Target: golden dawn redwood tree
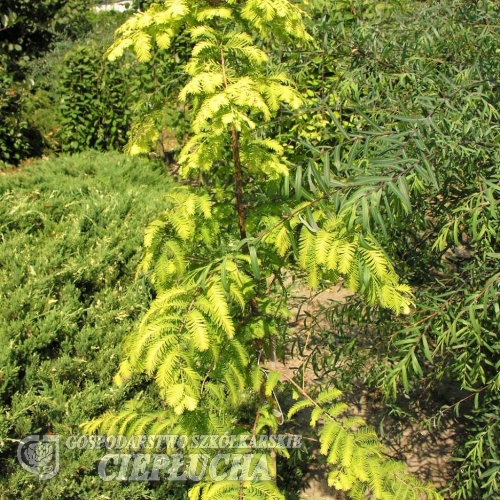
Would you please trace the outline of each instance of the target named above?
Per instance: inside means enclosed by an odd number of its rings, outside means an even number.
[[[149,397],[136,397],[124,408],[84,424],[85,431],[126,434],[245,435],[277,434],[284,419],[276,394],[278,385],[289,384],[296,401],[287,414],[290,419],[302,409],[310,409],[311,432],[315,432],[330,470],[328,484],[348,492],[352,498],[402,499],[441,498],[431,486],[422,484],[406,472],[404,465],[389,458],[372,428],[361,418],[349,416],[347,405],[339,400],[341,393],[334,388],[308,391],[276,367],[275,359],[285,342],[289,308],[282,290],[284,272],[306,271],[310,287],[335,285],[341,277],[349,288],[362,294],[370,304],[378,304],[398,314],[407,312],[411,305],[411,289],[401,283],[391,263],[377,243],[360,225],[350,223],[350,214],[336,211],[330,188],[335,184],[328,170],[313,173],[316,182],[324,187],[317,197],[304,200],[290,196],[290,183],[296,195],[301,186],[290,181],[290,172],[301,168],[288,162],[284,147],[268,125],[282,108],[298,109],[304,102],[292,79],[273,63],[264,48],[271,38],[275,44],[313,44],[303,25],[303,13],[299,6],[286,0],[205,1],[166,0],[130,17],[117,31],[115,41],[107,53],[110,60],[121,56],[126,48],[133,49],[139,61],[148,61],[156,50],[168,50],[174,40],[182,34],[192,46],[191,55],[184,67],[186,82],[176,98],[190,108],[191,133],[178,158],[181,176],[205,179],[200,188],[181,187],[166,194],[165,211],[147,227],[144,240],[145,254],[137,272],[148,277],[156,294],[137,329],[124,338],[122,362],[115,381],[122,385],[141,373],[153,383]],[[289,456],[287,448],[255,449],[250,445],[236,451],[253,454],[253,469],[265,460],[272,472],[267,480],[253,481],[245,479],[216,481],[205,478],[189,488],[190,499],[284,498],[275,482],[274,453]],[[158,133],[152,116],[133,137],[129,149],[131,153],[146,152]],[[191,442],[183,454],[212,454],[218,452]]]

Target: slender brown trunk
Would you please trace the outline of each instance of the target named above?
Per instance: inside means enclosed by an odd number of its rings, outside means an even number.
[[[241,240],[246,238],[245,218],[243,202],[243,178],[239,144],[239,138],[236,129],[233,127],[231,131],[232,144],[233,158],[235,170],[235,179],[234,183],[236,202],[236,209],[238,216],[238,224]],[[221,46],[220,52],[221,56],[221,63],[224,85],[227,89],[228,83],[226,72],[224,52]],[[243,253],[248,253],[248,247],[246,244],[243,248]]]
[[[238,223],[241,240],[246,239],[245,215],[243,199],[244,188],[243,187],[243,176],[239,144],[239,138],[237,130],[233,127],[231,130],[231,140],[234,166],[235,170],[234,187],[236,202],[236,209],[238,217]],[[273,335],[270,340],[270,356],[272,369],[276,368],[276,340]],[[225,67],[225,62],[224,53],[221,47],[220,53],[221,55],[221,63],[224,82],[226,89],[228,84]],[[251,305],[253,314],[257,316],[259,314],[256,300],[252,299]],[[273,449],[270,454],[274,464],[274,470],[276,471],[277,458],[276,453]],[[246,243],[242,249],[243,253],[247,254],[250,252]],[[238,498],[242,498],[243,492],[241,486]],[[274,476],[272,481],[276,482],[276,476]]]
[[[235,186],[236,208],[238,216],[238,224],[241,239],[245,239],[246,237],[245,218],[243,200],[243,178],[237,131],[233,127],[232,132],[232,143],[233,157],[235,169]],[[243,249],[247,249],[246,245]]]

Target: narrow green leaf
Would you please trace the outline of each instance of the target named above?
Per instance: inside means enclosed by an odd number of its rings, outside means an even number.
[[[229,291],[229,287],[227,277],[227,272],[226,268],[227,264],[227,257],[225,257],[222,262],[221,265],[221,281],[224,289],[227,293]]]
[[[255,279],[258,280],[260,279],[260,269],[255,246],[256,245],[250,244],[248,246],[251,262],[252,269]]]
[[[294,188],[295,192],[295,197],[297,201],[300,201],[302,197],[302,166],[298,164],[296,172]]]
[[[328,191],[330,184],[330,155],[327,151],[323,156],[323,177]]]

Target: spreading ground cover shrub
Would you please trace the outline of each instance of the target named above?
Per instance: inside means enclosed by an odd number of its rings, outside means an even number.
[[[17,440],[34,433],[79,434],[78,424],[89,417],[121,405],[127,392],[110,386],[118,365],[118,352],[121,339],[132,327],[148,300],[149,289],[133,282],[144,226],[161,207],[163,195],[168,191],[169,181],[162,171],[142,160],[128,158],[118,154],[101,155],[90,153],[36,163],[18,172],[2,173],[0,177],[0,468],[0,499],[33,499],[113,498],[124,499],[159,498],[161,490],[139,483],[124,486],[116,481],[106,483],[96,477],[95,466],[106,451],[70,451],[61,445],[61,468],[58,476],[48,481],[41,481],[20,467],[16,459]]]

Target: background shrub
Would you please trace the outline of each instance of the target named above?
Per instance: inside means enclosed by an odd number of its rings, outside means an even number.
[[[64,151],[75,152],[87,149],[109,150],[122,148],[126,144],[131,115],[130,107],[136,88],[133,84],[133,69],[130,63],[125,62],[111,63],[104,60],[102,50],[95,46],[77,46],[65,56],[65,67],[61,79],[61,109],[62,147]]]
[[[41,151],[43,139],[37,129],[30,124],[25,115],[24,111],[28,97],[28,90],[21,85],[14,82],[12,75],[8,74],[2,66],[0,62],[0,165],[2,162],[17,165],[25,158],[39,155]]]

